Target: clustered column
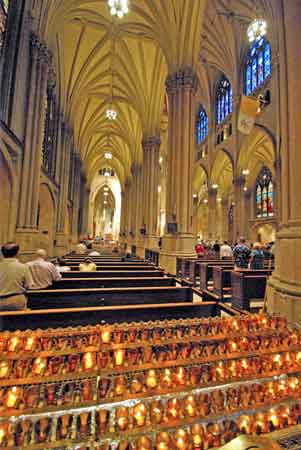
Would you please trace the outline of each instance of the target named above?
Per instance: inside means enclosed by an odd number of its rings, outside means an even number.
[[[29,231],[36,230],[37,224],[38,207],[40,187],[40,175],[42,159],[42,148],[46,108],[45,107],[47,82],[50,62],[50,54],[44,45],[34,36],[31,37],[31,71],[28,90],[28,103],[26,129],[24,148],[22,176],[20,194],[20,205],[18,221],[18,227],[20,231]]]
[[[159,160],[160,146],[161,142],[159,136],[154,136],[143,140],[142,144],[144,153],[143,172],[144,194],[144,218],[146,229],[147,242],[145,243],[148,248],[153,248],[157,247],[158,239],[158,190],[160,171]]]
[[[74,163],[73,172],[73,178],[72,201],[72,240],[73,244],[77,243],[78,239],[79,219],[80,198],[81,180],[81,161],[79,156],[76,152],[73,155],[73,165]]]
[[[175,274],[176,258],[177,254],[192,256],[194,243],[192,222],[193,206],[193,200],[192,196],[194,152],[195,150],[194,139],[196,100],[196,94],[198,83],[198,79],[196,74],[190,67],[168,76],[166,82],[166,89],[168,97],[169,113],[168,148],[167,199],[166,207],[167,219],[167,224],[172,223],[177,223],[177,234],[173,235],[169,233],[163,238],[163,254],[162,261],[168,269]]]

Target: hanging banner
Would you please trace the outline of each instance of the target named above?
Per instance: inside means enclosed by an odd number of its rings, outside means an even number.
[[[250,134],[254,126],[257,113],[260,106],[259,100],[255,98],[242,95],[241,97],[239,113],[238,120],[238,130],[242,133],[246,135]]]

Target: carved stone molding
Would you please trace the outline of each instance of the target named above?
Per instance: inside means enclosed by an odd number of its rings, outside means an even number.
[[[198,83],[199,83],[197,75],[193,69],[189,67],[169,75],[168,76],[165,83],[166,87],[167,94],[175,93],[179,90],[184,89],[191,89],[195,93],[198,87]]]

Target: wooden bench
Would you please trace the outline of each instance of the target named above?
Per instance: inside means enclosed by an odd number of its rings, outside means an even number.
[[[151,278],[156,277],[162,277],[166,274],[161,270],[150,270],[146,271],[142,270],[126,271],[119,271],[115,270],[104,270],[92,272],[82,272],[78,271],[63,272],[61,276],[65,279],[70,278],[122,278],[134,277],[136,278],[141,277],[145,278],[147,277]]]
[[[53,283],[53,285],[47,289],[47,291],[50,289],[75,289],[104,288],[127,287],[141,287],[176,286],[176,279],[169,277],[142,277],[112,278],[106,277],[108,278],[64,278],[61,280]]]
[[[273,270],[267,269],[263,269],[261,270],[255,270],[233,271],[231,273],[232,295],[232,304],[233,306],[243,310],[250,311],[250,300],[263,300],[265,296],[266,283],[268,276],[270,276]]]
[[[182,302],[178,303],[122,306],[110,306],[104,307],[44,309],[21,311],[0,312],[0,329],[10,331],[32,329],[43,329],[61,327],[95,325],[101,323],[117,323],[156,320],[205,317],[210,317],[220,315],[220,306],[214,302],[204,302],[201,304],[197,304]],[[229,309],[225,311],[229,315],[236,315],[235,309]]]
[[[187,287],[150,287],[138,288],[133,287],[129,288],[114,288],[68,289],[33,290],[28,292],[28,308],[33,309],[68,308],[81,307],[107,306],[149,304],[153,303],[186,302],[192,302],[193,296],[193,292],[191,288]]]
[[[213,267],[216,266],[234,267],[233,265],[233,261],[223,260],[216,260],[218,261],[208,262],[198,262],[195,264],[199,265],[200,285],[200,289],[203,290],[207,290],[208,286],[208,282],[213,280]]]
[[[213,293],[218,297],[216,298],[219,302],[224,300],[224,296],[225,294],[229,294],[230,291],[231,293],[231,273],[234,269],[234,266],[213,266]]]
[[[97,271],[105,270],[126,271],[137,271],[141,270],[146,271],[152,271],[156,268],[155,267],[150,265],[134,265],[130,263],[120,263],[117,265],[109,263],[107,264],[96,264]],[[81,263],[71,263],[67,265],[73,270],[79,270],[79,264]]]

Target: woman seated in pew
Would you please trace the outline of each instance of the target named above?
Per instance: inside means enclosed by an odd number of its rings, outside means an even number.
[[[249,264],[249,268],[254,270],[259,269],[263,269],[264,267],[264,253],[262,247],[262,246],[259,242],[255,242],[253,246],[250,257]]]
[[[90,259],[92,258],[86,258],[83,263],[82,262],[79,266],[79,270],[82,272],[93,272],[97,270],[96,264]]]

